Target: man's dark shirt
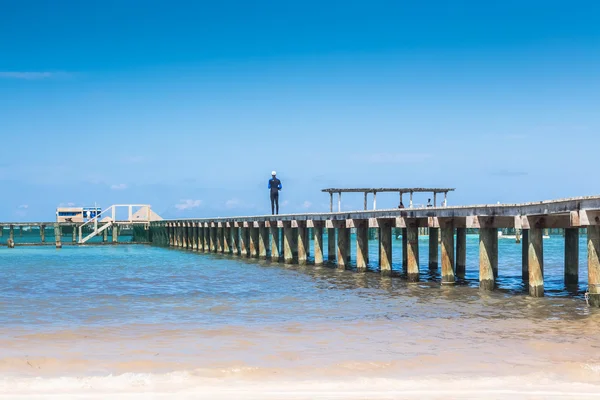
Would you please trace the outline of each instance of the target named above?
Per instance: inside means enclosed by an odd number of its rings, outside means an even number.
[[[269,180],[268,187],[273,195],[273,193],[278,193],[279,190],[282,189],[281,181],[277,178],[276,177]]]

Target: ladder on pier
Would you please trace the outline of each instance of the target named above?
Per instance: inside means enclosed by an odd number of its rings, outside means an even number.
[[[128,204],[123,205],[113,205],[104,210],[93,218],[78,227],[78,244],[84,244],[94,237],[97,236],[113,226],[124,225],[142,225],[146,231],[149,227],[150,222],[162,220],[162,218],[152,210],[150,205]],[[84,227],[91,227],[92,231],[84,237]],[[126,212],[126,218],[119,219],[125,210]]]

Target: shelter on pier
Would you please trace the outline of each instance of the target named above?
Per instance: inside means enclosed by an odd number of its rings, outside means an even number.
[[[403,203],[403,195],[408,193],[410,195],[409,206],[408,208],[413,208],[413,193],[433,193],[433,207],[437,207],[437,194],[444,194],[444,199],[442,203],[442,207],[447,207],[447,196],[448,192],[454,191],[454,188],[422,188],[418,187],[416,188],[332,188],[322,189],[322,192],[327,192],[330,196],[330,212],[333,212],[333,197],[334,193],[338,193],[338,212],[341,212],[341,201],[342,193],[364,193],[364,210],[367,210],[367,201],[369,192],[373,194],[373,210],[376,210],[376,198],[378,192],[392,192],[399,193],[399,199],[400,203]]]

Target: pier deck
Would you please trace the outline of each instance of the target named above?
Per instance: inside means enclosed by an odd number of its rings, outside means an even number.
[[[309,227],[312,231],[314,264],[323,264],[324,245],[328,246],[329,261],[335,261],[339,269],[347,269],[350,258],[350,229],[356,229],[356,266],[359,271],[365,271],[368,260],[368,228],[377,228],[379,233],[379,265],[381,274],[390,274],[392,261],[391,228],[402,228],[403,266],[409,281],[419,281],[419,228],[428,228],[430,255],[430,268],[441,266],[442,284],[453,284],[457,277],[464,277],[466,250],[466,228],[479,229],[479,271],[480,289],[494,290],[498,276],[498,228],[514,228],[522,238],[523,254],[523,280],[528,283],[530,296],[544,296],[543,267],[543,230],[549,228],[565,228],[565,282],[578,280],[579,247],[578,243],[580,228],[587,229],[588,245],[588,287],[590,304],[600,307],[600,195],[529,203],[398,209],[361,211],[186,219],[156,221],[150,223],[151,240],[154,245],[170,246],[199,251],[224,253],[244,257],[269,258],[275,261],[304,264],[310,252]],[[323,243],[323,229],[328,229],[328,244]],[[437,255],[440,242],[442,261],[438,264]]]

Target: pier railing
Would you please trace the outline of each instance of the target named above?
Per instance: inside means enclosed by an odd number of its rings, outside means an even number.
[[[147,227],[152,219],[153,214],[150,205],[130,204],[116,204],[118,205],[113,205],[104,210],[93,218],[78,227],[79,232],[78,239],[78,244],[83,244],[112,226],[120,224],[143,224]],[[93,226],[92,232],[83,238],[83,229],[88,226]],[[118,219],[119,210],[125,210],[127,213],[127,219]],[[99,223],[103,225],[99,227]]]

